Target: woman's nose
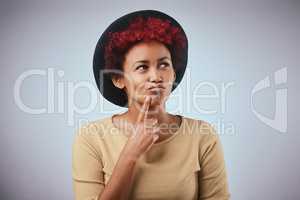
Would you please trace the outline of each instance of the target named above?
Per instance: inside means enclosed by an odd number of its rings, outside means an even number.
[[[153,69],[153,68],[149,70],[149,81],[152,82],[158,82],[162,81],[162,78],[160,73],[157,69]]]

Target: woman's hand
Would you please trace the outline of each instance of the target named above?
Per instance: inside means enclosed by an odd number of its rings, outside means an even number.
[[[159,137],[158,133],[159,133],[160,130],[158,126],[156,126],[158,122],[157,119],[148,119],[148,113],[151,102],[151,97],[147,96],[139,113],[137,121],[135,125],[130,127],[131,135],[128,140],[123,150],[124,155],[131,157],[130,158],[135,160],[139,158],[142,154],[147,152],[152,146]]]

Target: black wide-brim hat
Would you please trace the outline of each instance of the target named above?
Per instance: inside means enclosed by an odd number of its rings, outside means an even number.
[[[162,12],[155,10],[140,10],[125,15],[119,18],[109,25],[103,33],[97,43],[94,54],[93,61],[93,71],[97,86],[103,97],[112,103],[119,106],[124,107],[128,107],[127,95],[124,91],[116,87],[111,80],[111,76],[107,73],[101,73],[101,70],[105,70],[105,47],[109,40],[109,32],[115,32],[123,30],[127,27],[131,20],[139,16],[144,17],[153,17],[165,20],[169,20],[171,23],[171,25],[178,27],[182,32],[186,42],[186,46],[183,50],[181,55],[181,59],[180,66],[175,69],[176,77],[175,81],[172,87],[172,91],[178,86],[182,79],[185,72],[188,58],[188,42],[187,37],[183,29],[179,23],[175,19],[168,15]]]

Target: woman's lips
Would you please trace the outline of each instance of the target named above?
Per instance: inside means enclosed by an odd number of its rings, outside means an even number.
[[[164,89],[165,88],[160,87],[153,87],[147,90],[151,92],[149,93],[155,93],[153,94],[162,93]]]
[[[151,95],[157,96],[162,94],[164,91],[162,91],[166,89],[160,84],[158,85],[148,85],[146,88],[146,93],[149,93]]]
[[[165,89],[161,87],[153,87],[148,89],[151,91],[159,91]]]
[[[157,85],[149,87],[148,86],[148,90],[155,89],[166,89],[161,85]]]
[[[164,88],[157,87],[153,87],[149,89],[148,90],[151,95],[153,95],[157,96],[162,94],[164,89]]]

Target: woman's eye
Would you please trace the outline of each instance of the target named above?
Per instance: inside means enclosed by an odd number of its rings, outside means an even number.
[[[166,63],[162,63],[159,65],[165,67],[169,66],[169,63],[164,62]]]
[[[138,70],[142,69],[142,70],[146,69],[147,66],[145,65],[141,65],[137,67],[136,70]]]

